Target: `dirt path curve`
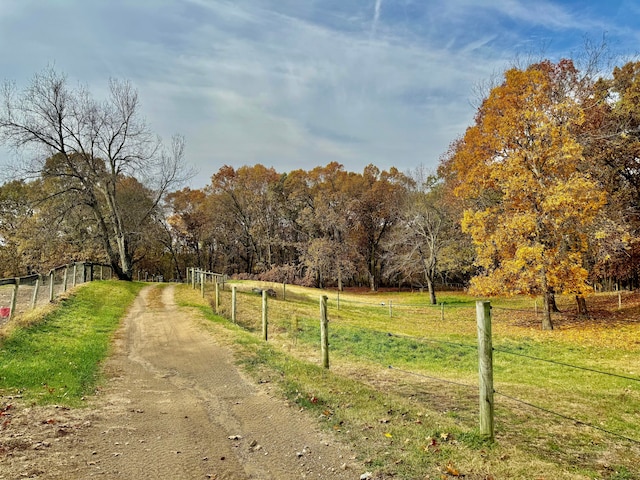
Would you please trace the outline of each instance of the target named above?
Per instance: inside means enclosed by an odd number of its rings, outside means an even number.
[[[110,479],[294,479],[306,478],[358,479],[363,471],[355,462],[354,453],[326,432],[321,432],[313,422],[296,408],[270,394],[266,386],[256,386],[239,373],[228,350],[216,343],[215,339],[198,324],[198,320],[176,307],[173,299],[174,287],[168,286],[160,293],[157,286],[144,287],[117,334],[115,353],[105,365],[110,379],[96,409],[66,423],[82,426],[73,432],[73,440],[63,439],[63,444],[39,449],[43,455],[55,455],[54,468],[31,468],[34,478],[86,479],[95,477]]]

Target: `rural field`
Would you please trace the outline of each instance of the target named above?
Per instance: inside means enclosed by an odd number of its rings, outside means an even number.
[[[438,306],[429,306],[427,293],[323,291],[264,283],[237,283],[236,321],[242,332],[222,319],[216,322],[240,350],[239,359],[261,381],[277,382],[288,396],[312,411],[328,426],[358,445],[372,469],[390,477],[411,478],[577,478],[640,479],[636,458],[640,458],[640,295],[628,292],[599,294],[588,297],[589,317],[577,316],[573,297],[558,296],[559,313],[554,314],[555,331],[549,332],[540,329],[541,301],[528,297],[502,298],[492,300],[495,406],[495,443],[488,442],[478,434],[478,362],[475,299],[461,293],[441,292]],[[330,370],[321,369],[319,299],[328,296]],[[254,288],[271,288],[277,296],[268,300],[268,342],[247,344],[245,330],[262,338],[261,301]],[[231,297],[229,284],[220,295],[219,314],[230,316]],[[184,304],[200,304],[200,290],[184,291]],[[205,299],[216,309],[213,288],[206,284]],[[207,313],[209,305],[198,307]]]
[[[196,322],[216,343],[231,349],[238,368],[249,374],[255,385],[281,397],[320,426],[326,434],[356,451],[353,461],[364,468],[342,472],[357,478],[386,479],[639,479],[640,470],[635,459],[640,458],[640,295],[629,292],[588,296],[589,317],[577,316],[572,297],[557,297],[561,313],[554,314],[555,331],[540,330],[540,301],[527,297],[491,300],[495,402],[495,441],[480,435],[475,299],[461,293],[440,292],[437,306],[428,305],[427,293],[386,291],[374,293],[359,291],[340,292],[235,280],[219,289],[218,301],[211,283],[203,290],[186,285],[171,286],[179,314],[171,310],[163,318]],[[67,432],[77,423],[79,430],[91,430],[85,423],[96,423],[103,390],[109,392],[114,373],[110,368],[100,374],[104,356],[115,353],[109,345],[124,313],[143,285],[124,282],[96,282],[78,288],[43,317],[32,314],[22,325],[3,332],[0,354],[0,410],[3,422],[0,438],[0,459],[7,465],[27,457],[34,463],[55,451],[59,465],[61,456],[83,459],[81,450],[89,448],[81,433],[62,435],[50,449],[45,442],[28,447],[19,442],[19,424],[34,431],[47,428]],[[320,298],[327,297],[330,368],[322,368],[320,349]],[[168,382],[177,375],[172,368],[172,350],[149,352],[161,356],[169,374],[158,372],[154,381]],[[264,338],[262,300],[253,290],[272,289],[275,294],[267,299],[267,342]],[[156,306],[150,296],[147,336],[154,337],[153,318],[160,319],[161,301]],[[63,414],[72,417],[64,426],[45,420]],[[36,425],[20,416],[38,413],[46,419]],[[135,417],[151,408],[140,405],[123,413]],[[79,306],[85,310],[59,317],[55,313]],[[30,478],[56,478],[32,468]],[[233,286],[236,291],[235,323],[231,320]],[[63,346],[46,347],[57,343],[52,336],[65,336]],[[95,458],[76,468],[97,468]],[[279,411],[285,424],[291,411]],[[159,292],[170,287],[164,284],[153,287]],[[104,459],[102,465],[113,464],[114,458]],[[164,322],[157,333],[167,334]],[[210,478],[245,478],[224,475]],[[41,374],[52,379],[43,384]],[[102,421],[121,422],[120,417]],[[99,335],[102,348],[94,344]],[[78,358],[66,356],[78,351]]]

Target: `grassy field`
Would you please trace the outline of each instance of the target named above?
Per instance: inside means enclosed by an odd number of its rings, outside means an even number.
[[[426,293],[340,293],[287,286],[284,301],[282,286],[243,282],[234,284],[238,290],[237,325],[229,321],[231,295],[229,285],[221,294],[220,316],[213,313],[212,287],[208,284],[205,298],[186,285],[177,289],[180,304],[204,315],[214,336],[233,347],[242,366],[258,380],[277,386],[288,399],[314,414],[322,424],[358,447],[363,463],[380,478],[427,479],[640,479],[640,371],[640,294],[589,296],[590,318],[577,317],[571,297],[558,298],[562,313],[554,315],[556,331],[542,332],[534,298],[492,300],[496,406],[496,439],[492,443],[478,434],[478,404],[475,300],[457,292],[439,295],[444,305],[429,306]],[[24,318],[22,325],[0,335],[0,393],[21,395],[32,402],[77,405],[94,391],[100,379],[99,362],[108,354],[111,336],[142,284],[119,282],[96,282],[82,286],[47,312]],[[321,295],[328,296],[331,369],[320,367],[319,302]],[[261,298],[250,289],[272,287],[278,297],[269,299],[269,342],[261,341]]]
[[[102,281],[88,283],[78,288],[66,298],[60,300],[55,309],[51,306],[43,310],[36,310],[23,316],[20,324],[0,335],[0,392],[4,395],[20,395],[25,399],[40,404],[60,404],[74,406],[80,405],[84,396],[93,394],[100,377],[100,363],[108,354],[113,334],[126,310],[136,296],[143,284],[130,282]]]
[[[489,442],[478,434],[478,380],[475,299],[456,293],[440,294],[438,307],[427,305],[427,294],[390,292],[376,293],[340,293],[287,286],[242,282],[237,284],[237,325],[230,324],[231,298],[229,284],[221,294],[220,317],[212,313],[212,287],[207,285],[206,298],[202,299],[199,290],[181,289],[181,304],[196,307],[211,319],[217,335],[236,345],[241,363],[261,381],[279,385],[286,396],[304,408],[310,409],[330,428],[358,446],[368,467],[379,475],[397,478],[536,479],[640,479],[640,434],[640,295],[628,293],[621,296],[605,294],[589,297],[590,318],[577,317],[571,297],[557,299],[562,313],[554,315],[555,331],[542,332],[535,300],[527,297],[492,300],[496,417],[496,441]],[[319,296],[328,296],[331,370],[320,368]],[[269,342],[261,342],[261,299],[251,288],[273,288],[278,298],[268,300]]]

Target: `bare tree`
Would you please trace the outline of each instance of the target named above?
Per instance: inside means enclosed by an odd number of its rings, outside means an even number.
[[[427,174],[422,165],[410,174],[416,185],[409,193],[402,212],[402,216],[388,242],[388,261],[389,274],[400,275],[407,280],[425,281],[430,297],[430,303],[436,304],[435,280],[440,271],[440,264],[445,249],[454,239],[453,233],[454,221],[447,211],[443,196],[442,187],[437,177]]]
[[[130,195],[122,195],[121,190],[127,185],[126,178],[134,178],[146,187],[138,193],[144,196],[139,203],[145,209],[137,212],[135,229],[151,216],[166,191],[187,177],[183,173],[184,139],[179,136],[174,137],[169,149],[164,147],[160,138],[153,135],[141,116],[137,91],[127,81],[111,80],[108,98],[102,102],[95,101],[85,87],[70,88],[67,77],[49,68],[35,75],[31,84],[20,92],[13,83],[5,82],[1,93],[0,118],[0,142],[34,154],[32,162],[24,166],[23,174],[41,177],[56,184],[57,188],[52,196],[67,196],[79,205],[90,208],[95,220],[95,226],[108,258],[119,278],[132,280],[134,258],[131,225],[124,214],[131,205]]]

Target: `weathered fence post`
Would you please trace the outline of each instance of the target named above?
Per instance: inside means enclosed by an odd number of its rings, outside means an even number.
[[[263,338],[266,342],[268,339],[268,316],[267,311],[268,307],[267,302],[267,291],[263,289],[262,294],[262,330]]]
[[[320,317],[321,347],[322,365],[324,369],[329,369],[329,353],[328,330],[327,302],[328,297],[326,296],[320,296]]]
[[[32,298],[31,307],[33,309],[35,309],[37,304],[38,293],[41,279],[41,275],[38,275],[35,283],[34,290]]]
[[[63,292],[65,292],[67,291],[68,273],[68,264],[65,268],[63,278]]]
[[[50,277],[49,294],[49,302],[53,302],[55,296],[54,293],[55,270],[51,270],[49,277]]]
[[[220,290],[219,286],[218,279],[217,277],[214,277],[215,281],[215,313],[218,314],[220,309]]]
[[[480,434],[493,440],[494,436],[494,399],[492,353],[492,343],[490,302],[486,301],[476,301],[476,308],[478,339],[479,365],[479,382],[480,386],[479,390],[480,410]]]
[[[199,273],[200,282],[201,294],[202,298],[206,297],[205,296],[205,283],[206,277],[204,273],[202,272]]]
[[[192,288],[195,289],[196,287],[195,272],[195,268],[191,268],[191,278]]]
[[[77,265],[78,264],[74,263],[73,268],[73,279],[72,286],[74,287],[76,286],[77,272]]]
[[[621,293],[622,292],[618,291],[618,310],[621,310],[622,306],[621,297]]]
[[[237,286],[233,284],[232,289],[232,296],[231,317],[233,322],[236,323],[237,309],[236,311],[237,291]]]
[[[16,308],[18,292],[20,282],[20,278],[15,278],[15,281],[12,293],[11,301],[10,306],[9,320],[13,319],[15,308]]]

